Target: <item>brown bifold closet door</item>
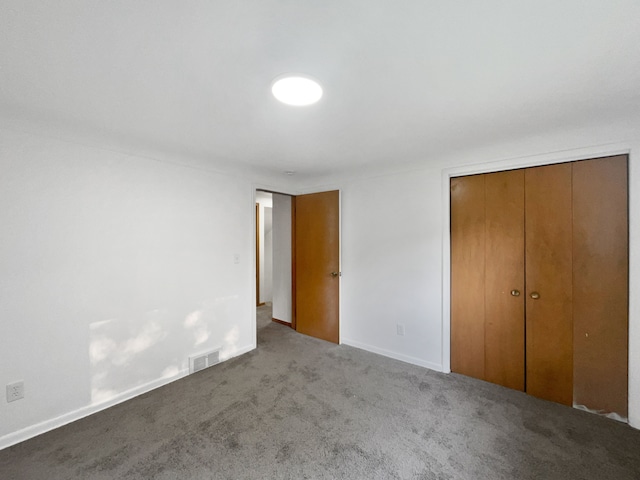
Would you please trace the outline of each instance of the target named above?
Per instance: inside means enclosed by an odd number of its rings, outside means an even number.
[[[485,256],[485,175],[451,178],[450,184],[451,200],[451,371],[480,379],[485,379],[485,347],[484,343],[485,329],[484,320]]]
[[[525,169],[526,310],[526,390],[530,395],[572,406],[573,388],[572,261],[572,164],[566,163]]]
[[[524,170],[518,170],[485,174],[485,380],[521,391],[525,389],[524,310]]]
[[[451,179],[451,367],[452,371],[520,390],[524,390],[524,304],[522,292],[524,287],[524,175],[522,170],[511,171]]]
[[[627,156],[618,156],[451,179],[451,371],[521,390],[547,400],[626,418],[628,405],[628,189]]]
[[[575,405],[603,413],[615,413],[623,417],[627,417],[628,365],[628,207],[627,156],[619,156],[578,162],[573,163],[573,336],[574,347],[573,400]]]

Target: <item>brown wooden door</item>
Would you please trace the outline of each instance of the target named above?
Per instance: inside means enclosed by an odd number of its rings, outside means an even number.
[[[452,371],[520,390],[524,389],[524,276],[524,175],[522,170],[504,172],[451,179],[451,292],[451,367]]]
[[[485,324],[484,320],[485,300],[485,175],[451,178],[451,357],[451,371],[480,379],[485,379]]]
[[[331,191],[297,196],[295,198],[295,252],[295,316],[296,328],[298,332],[336,343],[339,341],[339,191]]]
[[[486,268],[485,279],[485,377],[488,381],[521,391],[525,389],[525,362],[524,273],[525,264],[524,251],[524,170],[514,170],[485,175],[486,242],[485,255]]]
[[[593,410],[607,413],[614,412],[623,417],[627,417],[628,365],[628,255],[627,156],[614,157],[577,162],[573,164],[573,280],[574,404]]]
[[[525,169],[526,294],[526,389],[528,394],[567,405],[572,405],[573,375],[572,278],[572,206],[571,191],[572,167],[570,163]]]

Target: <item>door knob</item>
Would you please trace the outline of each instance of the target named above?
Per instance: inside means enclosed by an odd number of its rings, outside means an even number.
[[[336,277],[340,274],[339,273],[334,271],[335,272],[331,272],[331,276],[335,278]]]
[[[520,295],[520,291],[516,289],[510,291],[511,295],[516,297]]]
[[[540,298],[540,294],[537,292],[532,292],[530,295],[531,298],[534,299],[538,299]]]

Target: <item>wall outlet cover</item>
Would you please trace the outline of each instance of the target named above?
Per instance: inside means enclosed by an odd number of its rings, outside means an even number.
[[[6,396],[7,402],[12,402],[24,398],[24,382],[22,381],[21,381],[6,385]]]

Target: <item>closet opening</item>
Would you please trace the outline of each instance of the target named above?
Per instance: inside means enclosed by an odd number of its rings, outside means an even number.
[[[451,371],[521,390],[541,398],[626,420],[628,404],[628,157],[621,155],[601,158],[460,177],[450,178],[451,318]]]

